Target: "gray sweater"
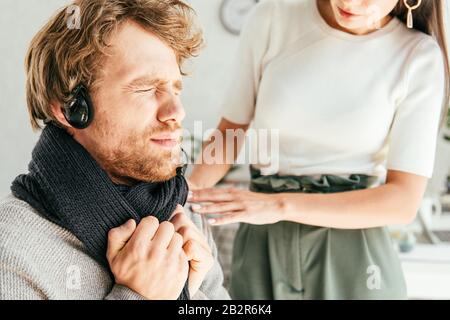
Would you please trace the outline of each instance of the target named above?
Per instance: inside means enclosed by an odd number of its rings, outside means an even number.
[[[111,300],[118,300],[143,299],[143,297],[126,287],[114,284],[107,270],[89,256],[83,244],[72,233],[49,221],[42,216],[27,203],[10,195],[0,201],[0,300],[50,299],[77,300],[81,299],[96,300],[104,299]],[[216,261],[213,267],[207,275],[199,291],[191,299],[231,299],[223,286],[223,273],[217,259],[217,250],[210,232],[208,230],[208,241],[212,249]],[[192,220],[203,231],[202,219],[196,215],[191,215]]]

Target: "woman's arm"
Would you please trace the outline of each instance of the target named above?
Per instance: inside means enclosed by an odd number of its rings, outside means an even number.
[[[269,194],[256,193],[244,190],[228,189],[208,189],[194,191],[190,201],[198,203],[210,203],[199,207],[194,205],[192,210],[204,214],[220,214],[210,223],[217,225],[241,222],[256,224],[269,224],[281,221],[288,221],[317,226],[344,229],[359,229],[385,226],[395,224],[409,224],[415,217],[425,190],[428,178],[404,172],[389,170],[386,184],[375,188],[338,193],[326,194],[291,193]]]
[[[222,150],[216,148],[215,151],[220,153],[214,155],[214,159],[220,160],[212,164],[210,159],[206,158],[210,155],[204,152],[209,145],[215,143],[214,139],[205,142],[191,174],[188,179],[189,187],[193,190],[197,189],[210,188],[217,184],[227,173],[236,159],[241,148],[243,139],[239,139],[233,134],[239,132],[245,134],[249,126],[234,123],[222,118],[217,129],[217,133],[223,139]],[[228,141],[231,139],[226,139],[226,131],[233,133],[231,141]],[[227,154],[228,148],[231,148],[231,143],[233,147],[233,154]]]
[[[341,193],[325,194],[302,194],[298,197],[294,194],[281,194],[282,214],[284,220],[319,226],[348,229],[356,229],[376,227],[397,224],[408,224],[414,220],[427,184],[427,178],[399,171],[389,171],[386,184],[375,188]]]

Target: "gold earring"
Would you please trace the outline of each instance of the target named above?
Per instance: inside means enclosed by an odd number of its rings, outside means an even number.
[[[412,11],[416,9],[421,5],[422,1],[423,0],[418,0],[416,4],[414,6],[410,6],[408,2],[408,0],[404,0],[404,4],[408,10],[407,19],[407,27],[411,29],[413,28],[413,16]]]

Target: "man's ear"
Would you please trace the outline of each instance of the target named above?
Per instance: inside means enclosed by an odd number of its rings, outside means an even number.
[[[65,127],[70,128],[72,127],[68,122],[65,117],[62,110],[62,106],[60,102],[52,101],[51,104],[50,104],[53,115],[57,121]]]

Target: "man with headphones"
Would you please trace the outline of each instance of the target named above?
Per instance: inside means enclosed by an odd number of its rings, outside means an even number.
[[[197,53],[202,44],[201,31],[195,26],[193,10],[181,0],[151,0],[77,0],[75,4],[80,8],[80,29],[69,28],[67,24],[69,6],[59,11],[39,32],[32,41],[26,59],[27,85],[27,103],[33,129],[44,129],[33,151],[28,173],[19,176],[12,182],[12,194],[0,201],[0,299],[229,299],[228,294],[222,285],[223,275],[217,260],[217,251],[210,233],[201,231],[204,227],[200,216],[189,216],[182,210],[189,193],[181,162],[181,123],[186,114],[180,100],[183,61]]]

